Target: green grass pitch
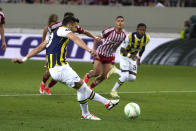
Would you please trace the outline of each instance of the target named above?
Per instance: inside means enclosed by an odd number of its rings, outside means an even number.
[[[79,104],[76,98],[76,91],[64,85],[59,83],[51,89],[53,96],[41,95],[39,93],[39,86],[42,79],[43,72],[45,71],[44,65],[44,61],[28,61],[25,63],[20,65],[11,63],[10,60],[0,60],[0,131],[109,131],[107,130],[114,131],[196,131],[196,67],[170,66],[143,65],[139,67],[139,71],[135,82],[127,82],[119,89],[120,101],[119,105],[110,111],[107,111],[102,104],[92,101],[89,102],[89,108],[91,113],[103,119],[100,121],[96,121],[80,120],[81,113]],[[95,88],[95,92],[99,93],[108,98],[110,98],[109,93],[118,78],[117,74],[112,76],[112,77],[106,80],[97,87]],[[130,102],[134,102],[140,105],[141,111],[141,116],[134,120],[127,119],[124,114],[124,106]],[[92,63],[69,62],[74,70],[83,78],[84,74],[92,68]]]

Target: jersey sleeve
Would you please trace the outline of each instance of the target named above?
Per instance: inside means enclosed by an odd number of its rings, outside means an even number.
[[[86,31],[82,28],[82,27],[78,25],[77,28],[77,33],[82,34]]]
[[[129,35],[127,33],[125,40],[122,42],[121,47],[123,48],[127,48],[127,47],[129,44]]]
[[[58,27],[57,34],[58,36],[62,37],[66,37],[68,33],[72,32],[70,29],[62,27],[60,27],[59,29]]]
[[[5,18],[3,13],[0,13],[0,24],[5,24]]]
[[[57,22],[55,23],[54,23],[48,26],[48,31],[51,33],[52,32],[59,27],[62,26],[62,22]]]

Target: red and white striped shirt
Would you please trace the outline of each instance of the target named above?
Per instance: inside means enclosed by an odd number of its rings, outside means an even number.
[[[50,33],[57,29],[58,27],[62,26],[62,22],[57,22],[48,26],[48,29]],[[82,34],[86,31],[81,27],[78,25],[77,28],[77,33]]]
[[[0,24],[5,24],[5,20],[4,13],[0,11]]]
[[[123,41],[125,40],[126,36],[126,31],[124,29],[119,33],[115,31],[115,27],[111,27],[107,28],[103,30],[101,36],[102,34],[102,41],[101,45],[97,48],[97,53],[102,55],[106,57],[110,57],[114,56],[117,49],[120,45],[122,42]]]

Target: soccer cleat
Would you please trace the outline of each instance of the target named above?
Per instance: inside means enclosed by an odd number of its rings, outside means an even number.
[[[107,79],[114,73],[116,73],[117,67],[114,65],[113,65],[109,72],[108,72],[106,77]]]
[[[40,87],[40,94],[44,94],[45,83],[44,85],[43,82],[41,82]]]
[[[85,83],[87,84],[89,80],[88,75],[88,73],[86,73],[84,79]]]
[[[48,88],[44,88],[44,90],[47,95],[51,95],[50,89]]]
[[[109,110],[110,110],[119,103],[119,99],[115,100],[110,100],[108,104],[105,105],[106,109]]]
[[[102,120],[100,118],[95,116],[91,114],[87,114],[89,115],[83,115],[82,114],[81,119],[86,120]]]
[[[118,91],[111,91],[110,93],[111,97],[115,98],[119,98],[120,97],[117,92]]]

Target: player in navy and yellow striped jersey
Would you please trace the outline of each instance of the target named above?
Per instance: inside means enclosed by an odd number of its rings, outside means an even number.
[[[110,110],[111,109],[120,102],[118,101],[120,100],[109,100],[96,93],[89,88],[86,84],[69,65],[66,59],[67,48],[66,47],[68,43],[69,39],[70,39],[79,46],[89,52],[92,56],[96,56],[96,52],[93,50],[88,48],[88,46],[78,37],[71,32],[76,32],[77,26],[77,19],[73,17],[69,16],[71,17],[64,18],[63,22],[63,26],[62,26],[57,29],[51,34],[49,39],[48,41],[44,41],[36,48],[27,54],[27,56],[22,59],[16,58],[12,60],[13,62],[18,63],[22,63],[33,56],[37,54],[43,50],[46,49],[46,53],[48,58],[48,66],[51,77],[56,81],[58,81],[70,87],[71,88],[75,88],[77,91],[77,98],[80,105],[82,111],[82,115],[81,118],[84,119],[97,120],[101,120],[101,119],[91,114],[90,113],[88,109],[88,99],[92,100],[97,101],[105,105],[106,109]]]
[[[137,66],[140,65],[140,59],[142,55],[145,50],[146,45],[149,43],[150,39],[149,35],[146,32],[146,25],[143,23],[141,23],[137,25],[137,31],[132,33],[129,33],[126,37],[125,41],[121,44],[121,48],[120,53],[121,53],[120,58],[120,65],[121,71],[117,69],[116,68],[116,72],[120,75],[120,77],[114,86],[110,94],[111,94],[112,97],[119,97],[117,93],[117,89],[127,80],[128,81],[134,81],[136,78],[137,70]]]

